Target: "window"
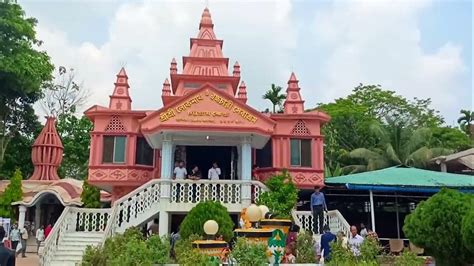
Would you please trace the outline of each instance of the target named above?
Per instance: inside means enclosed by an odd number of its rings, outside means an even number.
[[[290,142],[291,162],[291,166],[311,167],[311,140],[309,139],[291,139]]]
[[[124,163],[125,161],[125,157],[126,137],[124,136],[104,136],[103,149],[103,163]]]
[[[137,138],[136,147],[136,151],[135,164],[146,165],[148,165],[153,166],[154,158],[154,151],[148,144],[148,143],[144,137],[139,137]]]
[[[257,149],[256,152],[256,164],[259,168],[268,167],[272,167],[272,156],[273,158],[272,151],[272,140],[270,139],[262,149]]]

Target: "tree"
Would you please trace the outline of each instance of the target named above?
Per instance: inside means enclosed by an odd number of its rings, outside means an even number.
[[[461,117],[459,117],[457,121],[460,127],[466,134],[471,135],[471,128],[470,128],[474,123],[474,111],[465,110],[461,110],[460,113],[461,113]]]
[[[273,107],[273,113],[277,112],[276,111],[276,106],[280,106],[282,105],[282,101],[286,99],[286,95],[285,94],[281,94],[282,89],[283,88],[279,86],[275,86],[275,84],[272,84],[270,90],[266,91],[262,98],[268,100],[272,103]]]
[[[204,223],[209,220],[214,220],[218,223],[219,227],[217,234],[222,236],[226,241],[230,241],[233,235],[234,224],[226,209],[221,203],[217,202],[209,201],[201,202],[191,209],[184,219],[180,227],[180,233],[181,237],[185,239],[189,237],[194,234],[205,236],[203,228]]]
[[[295,206],[298,199],[298,190],[293,182],[291,177],[287,171],[273,176],[269,179],[265,183],[269,190],[262,193],[257,201],[259,205],[266,205],[275,216],[281,218],[291,218],[291,212]]]
[[[61,138],[64,148],[63,160],[60,168],[59,169],[59,176],[64,177],[79,179],[83,179],[87,174],[90,143],[90,132],[93,126],[89,119],[84,116],[79,119],[71,113],[60,114],[58,118],[57,131]]]
[[[53,69],[49,56],[45,52],[36,50],[35,47],[40,46],[41,42],[36,37],[35,27],[38,20],[31,18],[26,18],[22,8],[17,4],[8,1],[0,3],[0,86],[0,164],[4,159],[5,151],[13,136],[18,132],[33,132],[26,130],[38,119],[34,114],[32,104],[41,97],[41,87],[44,82],[50,80]]]
[[[81,200],[83,204],[83,207],[88,208],[100,208],[100,189],[89,184],[87,180],[84,180],[82,188],[83,189],[81,195]]]
[[[9,218],[14,219],[15,218],[13,205],[12,207],[11,203],[22,200],[23,195],[22,188],[22,176],[21,172],[18,168],[14,174],[11,178],[9,184],[0,198],[0,217]]]
[[[469,211],[464,217],[462,221],[461,233],[463,242],[467,249],[473,254],[474,254],[474,198],[472,195],[470,205],[471,207]]]
[[[463,151],[472,147],[473,143],[468,136],[464,132],[457,128],[445,127],[437,127],[431,129],[432,135],[428,142],[430,147],[440,147],[451,150],[455,152]]]
[[[462,265],[472,258],[473,253],[468,250],[462,241],[461,226],[463,218],[469,210],[469,196],[460,192],[443,188],[442,190],[431,197],[427,200],[420,203],[414,211],[406,217],[403,229],[407,237],[416,245],[424,248],[426,253],[435,257],[436,261],[436,265]]]
[[[89,93],[83,86],[76,83],[74,69],[70,68],[68,71],[63,65],[58,68],[58,74],[53,81],[45,83],[43,97],[41,102],[44,110],[51,116],[58,117],[68,114],[72,114],[86,103]]]
[[[371,132],[378,140],[378,145],[374,148],[370,149],[364,148],[358,148],[350,152],[349,155],[352,158],[364,163],[346,166],[346,170],[350,170],[353,172],[368,171],[375,170],[397,165],[409,166],[423,168],[432,158],[453,152],[444,148],[434,147],[428,147],[428,141],[432,135],[431,129],[425,128],[419,128],[414,130],[399,122],[395,122],[389,121],[386,126],[375,123],[371,127]]]

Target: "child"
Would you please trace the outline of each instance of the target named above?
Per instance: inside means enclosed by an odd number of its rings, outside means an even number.
[[[294,244],[292,243],[288,245],[287,244],[285,251],[285,255],[284,255],[282,263],[292,264],[296,263],[296,258],[294,254]]]

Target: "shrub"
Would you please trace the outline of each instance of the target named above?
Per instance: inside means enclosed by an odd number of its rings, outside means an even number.
[[[466,195],[457,191],[446,189],[442,190],[418,205],[414,212],[407,216],[405,219],[404,231],[407,237],[416,245],[425,249],[426,253],[435,257],[437,265],[461,265],[465,262],[472,256],[462,240],[461,229],[461,225],[463,218],[469,209],[469,197]]]
[[[101,247],[94,247],[88,246],[85,251],[81,265],[86,266],[115,266],[142,265],[165,264],[170,262],[169,256],[170,246],[168,238],[161,238],[157,236],[153,236],[146,240],[143,237],[142,233],[136,228],[131,228],[126,230],[124,234],[118,234],[106,240],[105,244]]]
[[[217,202],[209,201],[199,203],[187,214],[180,227],[180,233],[181,237],[186,239],[193,234],[196,234],[201,236],[205,236],[203,228],[204,223],[208,220],[215,220],[219,226],[218,235],[222,235],[226,241],[230,241],[233,235],[233,231],[234,224],[226,208],[221,204]]]
[[[83,183],[81,196],[81,200],[83,204],[83,207],[88,208],[100,208],[100,190],[97,188],[91,185],[89,185],[87,180],[84,180]]]
[[[404,251],[400,256],[396,256],[394,263],[395,266],[408,266],[406,265],[415,266],[420,266],[424,265],[424,259],[420,257],[418,257],[415,253],[408,251]]]
[[[15,219],[14,210],[15,207],[12,206],[11,203],[22,200],[23,195],[22,188],[22,175],[20,170],[16,169],[13,175],[10,180],[9,184],[0,198],[0,217]]]
[[[347,248],[343,247],[341,242],[335,241],[337,242],[330,243],[331,249],[331,260],[326,264],[330,266],[335,265],[333,266],[342,265],[347,265],[349,266],[356,265],[356,259],[352,252]]]
[[[308,231],[304,231],[304,232],[298,234],[296,242],[296,262],[299,263],[316,263],[316,254],[314,246],[314,242],[312,234]]]
[[[357,258],[361,261],[369,263],[374,262],[376,262],[376,258],[379,253],[381,252],[382,248],[378,242],[378,241],[372,238],[366,238],[360,247],[361,254],[359,258]]]
[[[265,184],[271,190],[262,193],[257,201],[258,205],[266,205],[270,210],[278,218],[291,218],[291,212],[295,206],[297,202],[298,198],[298,190],[295,185],[292,181],[290,174],[286,171],[285,171],[277,175],[272,176]]]
[[[192,242],[196,240],[202,239],[202,237],[196,234],[192,234],[187,238],[183,238],[177,241],[175,248],[177,262],[181,265],[204,265],[208,264],[210,260],[209,256],[205,255],[192,248]]]
[[[326,264],[330,266],[332,265],[337,266],[341,265],[350,266],[373,266],[378,265],[377,256],[381,248],[377,241],[373,240],[369,240],[365,239],[360,248],[361,253],[359,257],[354,256],[351,250],[347,248],[342,246],[341,242],[337,241],[330,244],[331,248],[331,260]]]
[[[237,261],[238,265],[245,266],[250,266],[267,265],[268,261],[266,253],[267,251],[267,245],[260,243],[254,243],[243,238],[237,238],[236,242],[230,255],[231,258]]]
[[[462,239],[465,246],[470,252],[474,253],[474,198],[472,195],[469,203],[471,207],[469,211],[464,217],[462,221],[462,225],[461,229]]]

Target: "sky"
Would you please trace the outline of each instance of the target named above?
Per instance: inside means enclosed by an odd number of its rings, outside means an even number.
[[[454,125],[461,109],[474,109],[472,58],[473,5],[470,0],[413,0],[331,1],[327,0],[235,1],[87,1],[71,0],[65,1],[19,0],[27,15],[38,19],[37,35],[44,43],[41,47],[50,55],[55,66],[74,67],[78,82],[92,93],[84,109],[98,103],[106,106],[118,72],[123,65],[128,73],[133,109],[155,110],[161,107],[161,91],[163,82],[169,75],[170,60],[174,57],[178,60],[178,70],[182,69],[181,57],[189,55],[189,38],[197,36],[201,12],[207,4],[210,10],[217,38],[224,40],[224,56],[229,57],[231,67],[236,60],[240,63],[242,80],[246,83],[250,105],[261,111],[272,106],[260,96],[274,83],[284,88],[293,70],[300,81],[301,92],[307,109],[347,95],[359,84],[378,84],[408,98],[432,98],[432,107],[440,111],[448,125]]]

